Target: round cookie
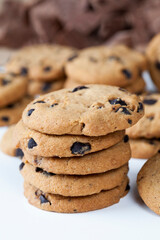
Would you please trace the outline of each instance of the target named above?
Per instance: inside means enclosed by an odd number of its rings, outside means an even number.
[[[16,123],[21,119],[22,115],[22,113],[25,107],[34,99],[30,97],[24,97],[23,99],[19,101],[9,105],[3,108],[0,108],[0,126],[4,126],[11,125]]]
[[[145,110],[145,114],[143,118],[136,124],[127,130],[127,134],[131,137],[129,138],[159,138],[160,136],[160,120],[159,122],[160,116],[160,94],[150,94],[146,96],[142,96],[142,100],[144,105]]]
[[[155,84],[158,88],[159,90],[160,88],[160,46],[159,48],[160,42],[160,34],[157,34],[151,41],[148,46],[146,50],[146,55],[148,59],[149,65],[149,70],[151,77]]]
[[[29,154],[47,157],[51,157],[55,156],[62,157],[83,156],[83,155],[102,150],[114,145],[122,140],[126,141],[126,137],[124,137],[125,131],[118,131],[104,136],[98,137],[94,137],[70,135],[64,135],[60,136],[54,135],[48,135],[29,129],[25,126],[21,120],[16,126],[15,134],[15,138],[16,146],[22,149],[22,150],[26,150]]]
[[[135,158],[147,159],[153,156],[157,153],[160,148],[160,141],[159,141],[155,139],[147,139],[141,138],[143,139],[130,139],[129,142],[130,144],[132,157]]]
[[[19,157],[21,158],[23,157],[23,153],[21,149],[17,149],[15,145],[15,143],[13,139],[13,134],[15,127],[15,125],[14,125],[10,127],[9,127],[3,136],[0,142],[0,148],[2,152],[8,155],[13,156]]]
[[[23,164],[23,168],[21,169],[21,173],[25,181],[29,183],[44,192],[61,195],[62,196],[83,196],[90,195],[101,192],[103,190],[109,190],[118,186],[123,182],[127,175],[128,171],[128,164],[125,165],[115,170],[111,170],[104,173],[86,175],[82,176],[70,175],[56,175],[55,173],[47,172],[40,168],[36,168],[31,165],[27,163],[26,164],[22,163]]]
[[[128,128],[136,123],[143,115],[143,106],[138,96],[129,93],[123,89],[111,86],[97,85],[85,85],[87,86],[82,86],[72,89],[64,89],[41,96],[27,106],[23,113],[22,117],[25,125],[33,129],[43,133],[60,135],[67,134],[95,136],[105,135],[111,132]]]
[[[153,211],[157,214],[160,215],[160,153],[157,153],[154,157],[150,158],[143,166],[138,175],[137,179],[138,191],[145,204]]]
[[[74,213],[91,211],[103,208],[110,206],[119,202],[122,197],[126,194],[127,190],[126,191],[128,181],[127,177],[122,184],[122,185],[115,188],[107,191],[103,191],[97,194],[94,194],[89,196],[75,197],[66,197],[52,194],[44,193],[38,189],[26,182],[24,184],[24,193],[25,197],[29,200],[27,201],[34,206],[47,211],[51,211],[65,213]]]
[[[17,101],[23,97],[26,94],[27,90],[27,79],[20,76],[15,76],[8,73],[1,73],[0,76],[0,108],[7,106],[7,105]]]
[[[59,80],[51,82],[41,82],[33,81],[29,81],[28,88],[28,95],[31,96],[39,95],[47,93],[58,90],[63,88],[64,83],[64,79],[59,79]]]
[[[124,87],[136,81],[136,79],[140,76],[142,71],[147,68],[147,62],[145,56],[124,46],[114,46],[113,48],[109,48],[104,46],[98,47],[93,47],[82,50],[77,57],[70,61],[66,63],[66,72],[68,77],[84,84],[88,83],[91,84],[106,84],[116,86]]]
[[[80,175],[84,175],[104,172],[121,167],[122,166],[128,162],[131,156],[131,152],[129,142],[125,140],[120,142],[113,146],[107,149],[97,152],[89,154],[87,154],[82,157],[61,158],[55,157],[46,158],[44,157],[35,156],[28,154],[24,149],[24,156],[23,160],[26,164],[28,162],[31,164],[36,167],[41,168],[48,172],[52,172],[56,174]]]
[[[72,48],[67,47],[58,45],[40,44],[39,45],[35,45],[24,47],[13,56],[12,57],[6,66],[7,70],[14,73],[28,76],[31,79],[35,81],[49,82],[54,80],[52,79],[55,79],[60,78],[64,76],[64,68],[65,62],[76,54],[76,50]]]

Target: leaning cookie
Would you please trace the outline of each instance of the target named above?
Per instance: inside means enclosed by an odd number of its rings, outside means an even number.
[[[83,86],[80,86],[73,89],[64,89],[41,96],[27,106],[23,113],[22,119],[25,125],[30,128],[43,133],[60,135],[69,134],[79,135],[96,136],[105,135],[112,132],[128,128],[135,124],[143,115],[143,106],[139,97],[131,94],[123,89],[115,87],[102,85],[87,85]]]
[[[51,194],[45,193],[33,186],[26,182],[24,182],[24,194],[30,204],[43,210],[50,211],[65,213],[74,213],[91,211],[108,207],[119,202],[122,197],[126,194],[128,190],[127,189],[128,179],[127,177],[121,185],[110,190],[104,191],[99,192],[101,193],[90,195],[91,196],[73,197],[66,197],[58,195]]]
[[[137,180],[138,190],[139,193],[142,199],[147,206],[153,211],[157,214],[160,215],[160,153],[157,153],[154,157],[150,158],[144,165],[138,174]]]
[[[83,156],[83,155],[102,150],[110,147],[121,141],[124,137],[125,131],[117,131],[104,136],[96,137],[91,137],[80,135],[79,136],[73,135],[62,135],[62,136],[42,134],[42,133],[30,129],[25,126],[21,119],[16,126],[16,131],[15,138],[16,146],[25,150],[32,155],[36,155],[46,157],[50,157],[55,156],[62,157]]]

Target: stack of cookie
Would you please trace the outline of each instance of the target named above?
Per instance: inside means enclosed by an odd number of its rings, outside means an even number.
[[[28,103],[32,100],[31,98],[26,96],[27,92],[27,79],[21,76],[16,76],[12,74],[8,73],[1,73],[0,76],[0,126],[12,125],[18,122],[24,109]]]
[[[147,69],[147,62],[146,57],[142,54],[123,45],[119,45],[111,48],[104,46],[94,47],[88,48],[83,50],[78,54],[70,61],[66,65],[66,73],[68,78],[65,84],[66,88],[70,87],[74,87],[78,86],[82,84],[103,84],[122,87],[133,93],[142,93],[145,88],[145,83],[142,77],[143,71]]]
[[[138,97],[116,87],[100,85],[87,85],[72,89],[65,89],[61,90],[41,96],[27,106],[23,113],[22,120],[16,125],[15,137],[16,145],[23,150],[24,154],[23,162],[20,166],[21,173],[25,180],[24,187],[24,193],[29,202],[38,208],[50,211],[74,213],[75,212],[83,212],[103,208],[115,204],[125,195],[128,190],[128,179],[127,175],[128,171],[128,162],[130,158],[130,147],[124,129],[136,123],[143,115],[143,106]]]
[[[127,134],[128,134],[130,138],[130,142],[132,153],[132,157],[137,158],[149,158],[156,154],[157,152],[160,148],[160,120],[159,122],[160,116],[160,94],[156,93],[158,94],[152,94],[146,95],[141,97],[144,104],[145,112],[145,114],[143,118],[135,125],[127,130]]]
[[[26,76],[28,79],[28,95],[33,96],[50,92],[61,89],[63,87],[65,78],[64,66],[67,60],[71,58],[76,54],[76,50],[71,48],[57,45],[39,44],[41,45],[34,45],[23,48],[16,53],[9,61],[6,66],[7,70],[15,74]]]

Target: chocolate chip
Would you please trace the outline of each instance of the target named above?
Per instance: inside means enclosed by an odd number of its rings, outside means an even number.
[[[70,150],[71,149],[72,154],[84,154],[86,152],[91,150],[91,146],[90,143],[86,143],[76,142],[71,146]]]
[[[41,204],[48,203],[51,205],[51,204],[47,198],[46,198],[42,193],[39,197]]]
[[[28,142],[28,148],[31,149],[37,146],[37,143],[33,140],[35,139],[31,138],[30,139]]]
[[[77,209],[72,210],[75,212],[77,212]]]
[[[130,119],[128,119],[128,123],[131,124],[132,124],[132,120]]]
[[[47,66],[43,68],[43,71],[47,72],[51,71],[52,67],[51,66]]]
[[[1,119],[3,122],[8,122],[9,121],[9,117],[5,116],[2,116]]]
[[[158,61],[155,62],[155,66],[159,71],[160,69],[160,62]]]
[[[152,105],[156,103],[158,101],[155,99],[145,99],[144,98],[143,103],[147,105]]]
[[[147,117],[147,116],[145,117],[151,121],[154,119],[154,116],[151,116]]]
[[[130,71],[126,69],[123,69],[122,72],[129,80],[132,76],[132,75]]]
[[[124,141],[125,143],[129,141],[129,139],[128,135],[125,135],[124,137]]]
[[[20,75],[25,76],[28,74],[28,69],[26,67],[22,67],[20,71]]]
[[[94,12],[95,10],[92,4],[90,3],[89,2],[86,8],[87,12],[88,11]]]
[[[74,55],[70,56],[67,60],[67,61],[71,61],[78,57],[78,54],[76,52]]]
[[[138,113],[144,109],[143,104],[140,102],[138,103],[139,105],[137,109],[137,113]]]
[[[99,61],[98,60],[91,56],[89,58],[90,61],[95,63]]]
[[[57,103],[55,103],[50,106],[53,107],[59,104]]]
[[[31,116],[31,114],[34,113],[32,112],[36,110],[34,109],[30,109],[27,114],[27,116]]]
[[[149,144],[151,145],[155,145],[154,141],[153,140],[149,140]]]
[[[125,190],[125,191],[129,191],[130,189],[130,185],[128,183]]]
[[[116,108],[118,109],[114,112],[118,112],[120,109],[122,114],[123,113],[126,115],[131,115],[131,114],[127,108],[125,107],[119,107],[121,108]]]
[[[88,87],[84,86],[79,86],[75,88],[71,91],[73,92],[80,91],[78,90],[88,89]]]
[[[52,83],[44,83],[41,90],[44,92],[45,92],[51,89]]]
[[[23,168],[25,164],[23,161],[19,166],[19,167],[20,172]]]
[[[34,104],[41,103],[45,103],[45,101],[40,100],[33,103]]]
[[[11,81],[7,79],[2,79],[2,84],[3,86],[8,85]]]
[[[109,103],[112,105],[119,104],[123,106],[127,106],[126,102],[119,98],[115,99],[109,100]]]
[[[120,91],[127,92],[127,90],[125,89],[120,87],[119,89]]]
[[[15,104],[10,104],[5,107],[9,109],[10,109],[14,108]]]
[[[36,166],[35,171],[38,172],[42,173],[43,171],[43,169],[38,167],[37,168]]]
[[[158,153],[160,153],[160,150],[158,150]]]
[[[51,176],[57,175],[55,173],[47,172],[48,171],[43,171],[43,174],[48,177]]]
[[[23,149],[17,148],[15,152],[15,156],[18,157],[23,158],[24,154],[22,150]]]

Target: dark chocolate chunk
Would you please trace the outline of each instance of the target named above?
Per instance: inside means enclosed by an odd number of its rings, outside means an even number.
[[[125,191],[129,191],[130,189],[130,185],[128,183],[125,190]]]
[[[91,150],[91,146],[90,143],[86,143],[76,142],[71,146],[70,150],[71,149],[72,154],[84,154],[86,152]]]
[[[126,115],[131,115],[131,114],[127,108],[125,107],[119,107],[121,108],[116,108],[118,109],[114,112],[118,112],[120,109],[122,114],[123,113]]]
[[[11,81],[7,79],[2,79],[2,84],[3,86],[8,85]]]
[[[10,104],[5,107],[9,109],[10,109],[14,108],[15,104]]]
[[[132,120],[130,119],[128,119],[128,123],[131,124],[132,124]]]
[[[155,66],[159,71],[160,69],[160,62],[158,61],[155,62]]]
[[[9,121],[9,117],[7,116],[2,116],[1,119],[3,122],[8,122]]]
[[[19,166],[19,167],[20,172],[23,168],[25,164],[23,161]]]
[[[20,75],[25,76],[28,74],[28,68],[24,67],[22,67],[20,71]]]
[[[38,172],[42,173],[43,171],[43,169],[38,167],[37,168],[36,166],[35,171]]]
[[[48,171],[43,171],[43,174],[48,177],[51,176],[57,175],[55,173],[47,172]]]
[[[137,112],[138,112],[142,111],[144,108],[142,103],[140,101],[139,103],[139,107],[138,105]]]
[[[17,148],[15,152],[15,156],[18,157],[23,158],[24,154],[22,150],[23,149]]]
[[[45,103],[45,101],[40,100],[33,103],[34,104],[41,103]]]
[[[124,137],[124,141],[125,143],[129,141],[129,139],[128,135],[125,135]]]
[[[78,90],[88,89],[88,87],[84,86],[79,86],[75,88],[71,91],[73,92],[80,91]]]
[[[55,103],[50,106],[53,107],[59,104],[57,103]]]
[[[28,142],[28,148],[31,149],[32,149],[32,148],[37,146],[37,143],[33,140],[35,139],[31,138],[30,139]]]
[[[48,203],[51,205],[51,204],[47,198],[46,198],[42,193],[39,197],[41,204]]]
[[[132,76],[132,75],[130,71],[126,69],[123,69],[122,72],[129,80]]]
[[[78,54],[76,52],[75,54],[69,57],[67,61],[71,61],[78,57]]]
[[[158,153],[160,153],[160,150],[158,150]]]
[[[51,89],[52,83],[44,83],[41,90],[44,92],[45,92]]]
[[[43,71],[47,72],[51,71],[52,67],[51,66],[47,66],[43,68]]]
[[[109,102],[111,105],[120,104],[122,106],[127,106],[126,102],[119,98],[115,99],[109,100]]]
[[[147,105],[152,105],[156,103],[158,101],[155,99],[145,99],[144,98],[143,103]]]
[[[31,114],[34,113],[32,112],[36,110],[34,109],[30,109],[27,114],[27,116],[31,116]]]

